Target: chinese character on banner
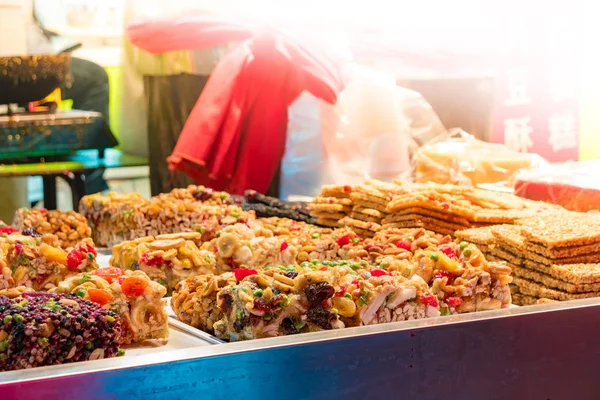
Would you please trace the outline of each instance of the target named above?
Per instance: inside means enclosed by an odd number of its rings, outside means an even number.
[[[571,111],[566,111],[568,112],[556,113],[550,116],[548,128],[550,133],[549,138],[549,143],[552,147],[553,151],[557,152],[561,150],[577,148],[578,144],[578,140],[577,121],[575,113]]]
[[[529,70],[524,68],[514,68],[506,71],[508,88],[508,96],[504,102],[505,106],[526,105],[532,102],[529,92]]]
[[[528,152],[528,149],[533,146],[531,135],[533,131],[531,124],[531,117],[521,117],[519,118],[512,118],[504,119],[504,144],[508,147],[519,152]]]

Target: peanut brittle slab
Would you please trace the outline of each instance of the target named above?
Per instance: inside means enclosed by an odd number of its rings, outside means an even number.
[[[562,213],[554,213],[544,214],[537,217],[523,219],[517,222],[522,227],[521,231],[523,235],[527,240],[544,246],[550,249],[568,247],[587,245],[595,245],[600,244],[600,216],[595,213],[584,213],[564,212]]]
[[[545,298],[562,301],[598,297],[600,296],[600,292],[574,293],[569,293],[554,289],[548,288],[538,283],[519,277],[514,277],[513,283],[518,286],[521,293],[523,294],[541,298]]]

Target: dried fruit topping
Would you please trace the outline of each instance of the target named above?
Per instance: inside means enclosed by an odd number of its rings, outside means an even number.
[[[335,296],[338,297],[343,297],[345,295],[346,291],[347,290],[345,286],[340,286],[339,290],[335,293]]]
[[[458,257],[458,256],[452,247],[448,246],[443,246],[438,249],[441,251],[441,252],[450,258],[457,259]]]
[[[336,243],[341,247],[342,247],[350,243],[351,240],[350,235],[345,235],[336,239]]]
[[[109,303],[112,297],[110,293],[108,291],[101,289],[97,289],[91,288],[87,290],[90,300],[102,306]]]
[[[358,280],[354,280],[350,283],[353,285],[357,287],[360,287],[360,282]]]
[[[370,272],[373,277],[389,276],[393,275],[391,273],[380,269],[372,269]]]
[[[242,280],[246,277],[248,276],[257,275],[257,271],[254,269],[242,268],[238,268],[234,270],[234,274],[236,278],[237,282]]]
[[[214,192],[212,189],[208,188],[203,188],[196,190],[197,191],[193,195],[196,200],[201,201],[206,201],[212,198],[212,196]]]
[[[72,271],[77,271],[85,258],[83,253],[77,249],[73,249],[68,253],[67,258],[67,268]]]
[[[27,228],[22,231],[22,235],[26,236],[35,237],[42,237],[43,235],[33,228],[29,227],[30,228]],[[1,230],[1,227],[0,229]]]
[[[18,231],[11,226],[7,225],[2,225],[4,226],[0,226],[0,234],[4,234],[9,235],[16,232]]]
[[[322,307],[319,306],[314,308],[309,309],[307,315],[307,320],[312,323],[323,329],[332,329],[332,323],[336,318],[335,314],[332,313]]]
[[[229,312],[233,304],[233,297],[229,294],[223,294],[225,295],[219,296],[220,304],[220,310],[225,313]]]
[[[122,281],[121,288],[123,292],[126,296],[134,297],[142,295],[148,285],[147,281],[139,277],[131,276],[126,278]]]
[[[255,297],[253,303],[253,308],[260,311],[269,312],[274,308],[272,303],[268,300],[265,299],[261,297]]]
[[[448,278],[448,279],[447,283],[450,284],[454,280],[454,276],[451,272],[444,270],[438,270],[434,275],[434,279],[441,279],[444,277]]]
[[[297,330],[295,325],[291,319],[290,318],[286,318],[281,322],[281,327],[285,335],[295,334],[299,332]]]
[[[449,204],[444,202],[443,204],[442,202],[442,209],[447,210],[449,209]]]
[[[282,252],[286,250],[289,246],[289,244],[285,241],[284,240],[281,244],[280,248],[280,252],[281,250]]]
[[[401,240],[400,240],[396,243],[396,247],[409,251],[411,251],[411,249],[412,243],[409,241],[405,239]]]
[[[458,297],[454,296],[449,296],[445,298],[444,301],[447,305],[456,309],[462,304],[462,299]]]
[[[433,295],[429,293],[425,293],[420,296],[420,302],[423,304],[431,306],[435,308],[439,307],[438,306],[438,303],[437,298]]]
[[[115,267],[105,267],[94,271],[93,274],[94,275],[98,276],[104,279],[109,283],[111,283],[118,278],[124,275],[124,271],[122,269]]]
[[[169,266],[170,262],[165,262],[165,260],[159,255],[150,256],[148,252],[143,254],[139,261],[139,264],[150,266],[152,266],[159,267],[164,265]]]
[[[20,243],[16,243],[15,246],[15,252],[17,256],[21,254],[23,250],[24,246]]]
[[[294,279],[298,274],[298,272],[292,271],[287,271],[289,272],[285,272],[284,275],[289,278]]]
[[[325,300],[329,299],[335,294],[335,290],[329,283],[325,282],[317,282],[319,283],[309,284],[304,288],[304,292],[309,302],[316,304],[321,304]]]
[[[352,187],[348,185],[346,185],[343,187],[343,191],[347,193],[352,191]]]

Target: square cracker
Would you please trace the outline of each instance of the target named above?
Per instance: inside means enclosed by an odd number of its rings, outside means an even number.
[[[388,216],[390,222],[393,222],[396,216],[402,216],[408,214],[416,214],[428,217],[430,217],[452,222],[466,226],[470,226],[471,225],[470,221],[465,218],[444,212],[437,211],[423,208],[419,207],[414,207],[401,210],[395,213]]]
[[[318,196],[313,199],[312,203],[315,204],[339,204],[347,206],[351,206],[353,201],[349,198],[328,197]]]
[[[391,223],[384,223],[382,227],[384,229],[392,229],[415,228],[423,228],[432,232],[445,235],[453,235],[455,230],[445,227],[436,225],[426,224],[422,221],[418,220],[413,220],[411,221],[407,221]]]
[[[561,213],[552,213],[542,214],[535,217],[522,219],[517,223],[521,226],[523,236],[529,241],[543,245],[550,249],[585,245],[600,244],[600,216],[596,213],[585,213],[563,212]]]
[[[580,264],[558,265],[554,264],[549,266],[528,260],[524,260],[523,266],[538,271],[556,278],[565,281],[575,284],[600,283],[600,264]]]
[[[349,198],[350,194],[352,191],[352,187],[347,185],[323,185],[319,193],[319,196],[328,197]]]
[[[356,228],[364,230],[368,230],[374,232],[380,231],[382,227],[379,223],[367,222],[347,217],[340,221],[341,224],[346,225],[352,228]]]
[[[381,218],[385,217],[386,214],[376,209],[369,208],[358,205],[355,205],[352,210],[354,213],[358,213],[367,215],[372,217]]]
[[[462,240],[480,245],[491,245],[495,243],[495,237],[492,232],[490,227],[480,227],[474,228],[461,230],[455,232],[455,237]]]
[[[536,297],[545,298],[562,301],[598,297],[600,296],[600,292],[574,293],[569,293],[554,289],[548,288],[538,283],[519,277],[514,277],[513,283],[519,287],[520,293]]]
[[[382,220],[381,218],[373,217],[365,214],[353,212],[351,213],[350,214],[350,218],[373,223],[381,224]]]
[[[497,225],[490,228],[499,244],[516,248],[521,252],[526,252],[540,255],[548,260],[547,265],[552,261],[549,260],[562,260],[553,263],[559,264],[562,263],[596,262],[594,259],[596,253],[600,253],[600,243],[596,244],[580,246],[566,247],[550,249],[544,246],[530,242],[522,234],[522,228],[518,225]],[[533,255],[529,258],[533,259]]]
[[[600,292],[600,283],[582,283],[576,284],[559,279],[556,278],[538,271],[522,267],[513,266],[513,275],[525,279],[536,282],[550,288],[570,293]]]

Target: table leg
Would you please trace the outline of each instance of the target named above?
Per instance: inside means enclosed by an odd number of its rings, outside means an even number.
[[[78,209],[79,203],[82,197],[85,196],[85,175],[82,173],[78,173],[70,172],[67,174],[60,175],[61,178],[67,182],[71,190],[72,199],[73,205],[73,210],[77,211]]]
[[[57,203],[56,180],[56,176],[52,175],[42,176],[43,182],[43,190],[44,206],[46,209],[53,210],[57,208]]]

